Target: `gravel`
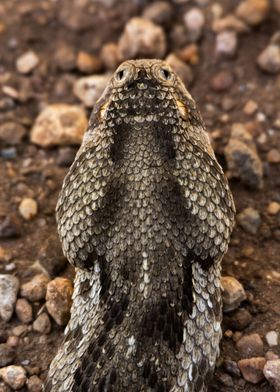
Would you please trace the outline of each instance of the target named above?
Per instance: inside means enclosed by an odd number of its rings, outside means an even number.
[[[0,316],[4,322],[8,322],[11,318],[13,314],[17,298],[17,294],[19,289],[19,282],[18,278],[12,275],[8,274],[4,275],[2,273],[0,276]]]
[[[48,283],[46,297],[46,305],[48,312],[52,317],[58,325],[66,325],[69,320],[70,316],[70,311],[72,303],[72,298],[73,288],[72,284],[70,280],[65,278],[56,278]]]

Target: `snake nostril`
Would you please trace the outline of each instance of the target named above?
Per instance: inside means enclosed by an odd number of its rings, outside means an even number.
[[[139,70],[137,75],[139,79],[147,78],[147,73],[145,69],[141,69]]]

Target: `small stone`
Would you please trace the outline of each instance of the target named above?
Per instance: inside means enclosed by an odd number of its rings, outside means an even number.
[[[276,149],[272,149],[268,152],[267,157],[267,161],[270,163],[280,163],[280,151]]]
[[[19,57],[18,58],[16,61],[16,67],[19,73],[20,72],[22,74],[27,74],[29,73],[36,68],[39,63],[39,59],[35,52],[31,51],[27,51]]]
[[[77,68],[83,73],[89,74],[92,73],[100,72],[102,69],[103,65],[100,59],[96,56],[90,54],[82,51],[78,53],[78,55],[76,61]]]
[[[211,85],[214,90],[218,92],[224,92],[230,89],[232,86],[234,82],[234,78],[232,72],[228,70],[222,70],[214,76],[212,80]]]
[[[153,22],[160,25],[164,25],[168,24],[171,20],[173,12],[171,6],[168,2],[164,1],[155,1],[155,2],[147,6],[144,11],[142,17],[148,19]]]
[[[4,123],[0,125],[0,141],[1,141],[10,145],[18,145],[22,140],[26,132],[25,128],[21,125],[15,122],[10,121]]]
[[[57,145],[80,144],[81,142],[88,123],[85,111],[79,106],[64,104],[53,104],[47,106],[39,115],[36,120],[31,132],[31,140],[32,142],[41,146],[46,147]]]
[[[101,51],[100,56],[105,66],[108,70],[115,70],[121,62],[120,57],[118,46],[117,44],[113,43],[108,43],[103,46]]]
[[[273,4],[276,11],[280,13],[280,0],[273,0]]]
[[[16,148],[12,147],[4,149],[1,150],[1,157],[7,160],[13,159],[17,156],[17,152]]]
[[[26,381],[26,373],[23,367],[19,366],[11,365],[10,366],[1,368],[0,371],[0,376],[12,389],[17,390],[23,387]]]
[[[267,361],[264,367],[263,372],[265,377],[270,384],[274,387],[276,392],[280,391],[280,359],[274,359],[276,360],[271,360]]]
[[[39,263],[48,274],[50,276],[55,277],[64,269],[67,264],[67,259],[63,254],[61,244],[59,240],[57,233],[50,235],[44,242],[41,247],[39,251],[38,258]]]
[[[91,75],[93,76],[84,77],[77,80],[74,84],[73,93],[74,91],[75,96],[79,98],[87,108],[88,107],[92,108],[103,92],[110,78],[110,75]]]
[[[70,315],[70,311],[72,303],[72,299],[73,288],[71,283],[69,279],[63,278],[57,278],[48,283],[47,287],[46,300],[46,305],[48,312],[52,317],[58,325],[63,326],[61,325],[66,325],[69,320]]]
[[[230,14],[222,18],[216,19],[213,21],[212,28],[214,32],[219,33],[225,31],[234,31],[237,33],[244,33],[249,31],[249,29],[247,25],[242,21],[235,16]]]
[[[230,360],[224,360],[223,365],[223,366],[227,373],[234,377],[240,377],[241,375],[240,371],[238,367],[237,362]]]
[[[238,350],[244,358],[245,357],[259,356],[263,355],[263,349],[264,349],[262,340],[259,334],[255,333],[253,334],[247,335],[240,338],[237,343],[236,346]]]
[[[8,332],[6,330],[2,329],[0,329],[0,344],[3,343],[5,343],[7,341],[8,337]]]
[[[260,68],[264,71],[273,74],[278,73],[280,70],[280,45],[270,44],[262,51],[258,57],[257,62]]]
[[[264,379],[263,371],[266,361],[264,357],[256,357],[252,358],[242,359],[238,361],[238,365],[244,379],[249,382],[256,384],[262,380]]]
[[[265,338],[266,337],[267,344],[271,347],[279,345],[278,344],[278,333],[275,331],[270,331],[266,334]]]
[[[11,319],[15,306],[18,292],[19,288],[19,282],[18,278],[12,275],[6,274],[7,275],[1,274],[0,277],[0,316],[2,320],[7,322]]]
[[[246,294],[244,289],[240,282],[233,277],[229,276],[225,276],[221,278],[222,289],[223,309],[224,312],[228,312],[238,308],[238,307],[242,301],[246,299]]]
[[[41,333],[42,334],[49,334],[51,330],[51,322],[48,315],[45,313],[43,313],[39,315],[33,323],[33,329],[37,332]]]
[[[15,310],[17,316],[20,321],[27,324],[31,322],[33,318],[33,314],[32,307],[29,302],[25,299],[23,298],[21,298],[17,300]]]
[[[3,382],[0,381],[0,392],[11,392],[12,390],[8,385]]]
[[[204,15],[200,9],[198,8],[191,8],[184,16],[184,22],[186,27],[188,31],[189,39],[192,41],[196,41],[201,37],[205,23],[205,19]]]
[[[24,198],[21,202],[19,206],[19,211],[22,217],[26,220],[30,220],[36,216],[38,211],[38,208],[37,203],[34,199],[30,198]]]
[[[165,60],[171,67],[179,76],[182,80],[186,86],[189,86],[193,79],[193,74],[191,68],[186,64],[179,59],[176,55],[172,54],[170,54]]]
[[[246,309],[240,308],[242,309],[238,309],[234,312],[229,314],[228,317],[224,316],[224,322],[227,326],[229,328],[235,330],[239,330],[241,331],[245,329],[252,321],[252,315]]]
[[[12,334],[17,337],[23,336],[27,333],[28,329],[28,326],[24,324],[20,325],[18,325],[12,329]]]
[[[268,14],[269,10],[269,1],[267,0],[245,0],[240,3],[235,12],[236,12],[237,17],[241,18],[243,20],[248,24],[252,26],[255,26],[263,22],[266,18]]]
[[[56,50],[56,51],[54,55],[54,61],[58,68],[62,70],[63,71],[70,71],[74,69],[76,65],[76,56],[75,51],[71,46],[63,45]]]
[[[267,210],[268,214],[273,215],[277,215],[280,210],[280,203],[276,202],[270,202],[267,208]]]
[[[7,344],[12,347],[17,347],[19,344],[19,337],[17,336],[9,336],[7,340]]]
[[[226,387],[232,388],[234,385],[233,381],[231,376],[223,372],[219,371],[218,370],[215,374],[215,377],[218,381],[220,383]]]
[[[251,115],[255,113],[258,108],[258,103],[252,100],[248,100],[250,101],[247,101],[243,109],[243,110],[246,115]]]
[[[75,158],[76,152],[77,152],[76,149],[69,147],[61,147],[63,148],[59,148],[58,153],[56,160],[56,164],[61,167],[69,167],[73,162]]]
[[[13,238],[20,236],[21,231],[20,230],[20,224],[17,218],[11,215],[7,216],[1,216],[0,214],[0,239]]]
[[[234,57],[236,53],[237,49],[238,42],[237,35],[234,31],[223,31],[225,32],[218,33],[216,37],[216,48],[215,50],[218,56],[227,57]]]
[[[199,63],[199,49],[197,45],[193,43],[189,45],[188,45],[181,49],[177,51],[176,50],[176,54],[179,58],[179,59],[183,61],[192,64],[190,65],[195,65]]]
[[[30,281],[22,285],[21,288],[20,292],[22,297],[27,298],[29,301],[34,302],[39,301],[45,298],[47,289],[47,284],[49,283],[49,279],[46,275],[42,274],[38,274],[33,277]]]
[[[240,226],[248,233],[254,235],[256,235],[261,224],[261,219],[260,215],[258,211],[250,207],[246,208],[241,212],[237,215],[237,221]]]
[[[12,363],[14,360],[16,356],[16,352],[15,351],[10,345],[3,343],[4,344],[0,344],[0,367],[3,367],[8,365]]]
[[[146,19],[137,17],[134,17],[128,21],[120,38],[119,43],[119,51],[120,55],[123,60],[134,58],[163,58],[166,51],[166,41],[164,32],[161,27]]]
[[[42,389],[43,382],[42,381],[37,375],[32,375],[27,381],[26,383],[28,391],[31,392],[40,392]]]

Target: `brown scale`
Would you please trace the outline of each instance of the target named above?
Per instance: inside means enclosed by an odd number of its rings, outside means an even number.
[[[64,181],[57,208],[58,229],[64,252],[70,262],[77,267],[72,313],[65,340],[51,366],[45,390],[54,392],[129,391],[133,392],[148,391],[166,392],[171,391],[205,392],[219,351],[221,308],[219,280],[221,259],[227,248],[234,218],[234,206],[227,182],[216,160],[194,101],[181,82],[166,63],[159,60],[137,60],[125,62],[118,68],[93,111],[83,143],[71,168]]]

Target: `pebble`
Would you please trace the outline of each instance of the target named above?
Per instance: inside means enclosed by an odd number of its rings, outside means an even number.
[[[243,124],[235,123],[232,126],[231,135],[228,143],[224,150],[226,160],[230,176],[233,177],[240,178],[243,183],[253,189],[261,189],[263,186],[263,167],[262,162],[259,156],[252,136],[246,129]]]
[[[241,2],[238,6],[235,11],[237,17],[238,17],[245,21],[248,25],[255,26],[263,22],[266,18],[267,17],[270,5],[269,0],[246,0]]]
[[[280,163],[280,151],[277,149],[271,149],[267,154],[267,161],[270,163]]]
[[[263,350],[264,348],[262,340],[259,334],[255,333],[248,335],[246,335],[240,338],[236,344],[236,346],[238,350],[242,356],[248,358],[252,357],[261,356],[263,355]]]
[[[198,8],[193,8],[186,12],[184,16],[184,22],[188,32],[188,38],[192,41],[196,41],[202,36],[203,30],[205,23],[205,19],[204,15],[200,9]]]
[[[19,222],[17,218],[11,215],[5,216],[1,216],[0,214],[0,239],[13,238],[20,236],[21,233],[20,226]]]
[[[274,359],[276,360],[271,360],[267,361],[264,367],[263,372],[265,377],[270,384],[274,387],[276,392],[280,391],[280,359]]]
[[[6,330],[2,329],[0,329],[0,343],[5,343],[7,341],[8,337],[8,332]]]
[[[60,149],[59,147],[58,154],[56,160],[56,164],[61,167],[69,167],[73,162],[75,158],[76,152],[77,152],[76,149],[69,147],[61,147]]]
[[[160,25],[168,25],[171,20],[173,14],[172,5],[165,1],[155,1],[155,2],[147,6],[144,11],[142,17],[148,19],[153,22]]]
[[[43,313],[39,315],[33,323],[33,327],[34,331],[38,332],[42,334],[49,334],[51,330],[51,322],[48,315],[45,313]]]
[[[1,274],[0,277],[0,316],[2,320],[8,322],[11,318],[14,311],[15,306],[17,298],[19,287],[19,282],[18,278],[12,275],[6,274],[7,275]]]
[[[15,351],[9,344],[3,343],[4,344],[0,344],[0,367],[3,367],[8,365],[12,363],[14,360],[16,356],[16,352]]]
[[[14,335],[10,336],[9,336],[7,340],[7,344],[12,347],[17,347],[19,343],[19,337],[17,336],[12,336]]]
[[[19,206],[19,211],[22,217],[26,220],[30,220],[34,218],[37,214],[38,210],[37,202],[34,199],[30,198],[24,198],[21,202]]]
[[[224,312],[228,312],[237,309],[242,301],[246,299],[246,294],[244,289],[241,283],[233,277],[229,276],[224,276],[221,278],[221,282],[223,290],[222,289],[223,310]]]
[[[176,55],[183,61],[188,63],[192,65],[195,65],[199,63],[199,49],[197,45],[193,43],[189,45],[188,45],[177,51],[176,50]]]
[[[170,54],[165,60],[178,75],[182,80],[187,87],[190,85],[193,79],[193,75],[192,70],[189,66],[179,59],[176,55],[172,54]]]
[[[228,317],[224,317],[224,321],[228,328],[235,330],[239,330],[241,331],[245,329],[252,321],[252,315],[246,309],[242,308],[241,309],[237,309],[234,313],[229,314]]]
[[[40,392],[42,389],[43,382],[42,381],[37,375],[33,375],[27,380],[26,384],[27,386],[27,390],[30,392]]]
[[[24,324],[19,325],[15,326],[12,330],[12,334],[17,337],[23,336],[27,333],[28,329],[28,326]]]
[[[59,69],[63,71],[70,71],[74,69],[76,65],[76,56],[75,51],[71,46],[65,45],[61,45],[56,51],[54,55],[54,62]]]
[[[224,31],[222,32],[217,34],[216,39],[216,46],[215,50],[217,55],[223,57],[234,57],[236,53],[237,50],[238,40],[236,32],[232,31]]]
[[[269,345],[269,347],[277,346],[278,344],[278,333],[275,331],[269,331],[266,335],[265,337],[268,345]]]
[[[224,92],[229,90],[232,86],[234,82],[234,78],[232,72],[228,70],[223,70],[219,72],[212,78],[211,85],[214,90],[218,92]]]
[[[237,362],[236,362],[232,360],[224,360],[223,362],[223,366],[226,372],[232,376],[235,377],[240,377],[241,375],[240,371],[238,367]]]
[[[46,305],[48,312],[52,317],[58,325],[63,326],[61,325],[66,325],[69,320],[72,301],[73,286],[70,280],[65,278],[56,278],[49,282],[47,287],[46,300]]]
[[[273,215],[277,215],[280,210],[280,203],[276,202],[270,202],[267,208],[267,210],[268,214]]]
[[[0,141],[1,141],[10,145],[19,145],[26,133],[26,131],[24,127],[20,124],[15,122],[9,121],[7,121],[0,125]]]
[[[219,33],[225,31],[234,31],[237,33],[244,33],[249,31],[249,29],[247,25],[242,21],[235,16],[236,15],[229,14],[222,18],[215,19],[212,24],[212,28],[214,32]]]
[[[251,115],[255,113],[258,108],[258,103],[252,100],[248,100],[245,105],[243,109],[243,112],[247,115]]]
[[[26,372],[23,367],[19,366],[11,365],[0,369],[0,376],[12,389],[17,390],[23,387],[26,381]]]
[[[15,311],[17,316],[20,321],[27,324],[31,322],[33,319],[33,314],[32,307],[29,302],[25,299],[23,298],[19,298],[16,303]]]
[[[238,365],[244,379],[249,382],[256,384],[262,380],[264,379],[263,371],[266,361],[264,357],[254,357],[252,358],[242,359],[238,361]]]
[[[80,99],[86,107],[92,108],[103,92],[110,78],[110,75],[93,75],[87,77],[79,78],[74,84],[73,91],[76,97]]]
[[[260,226],[262,221],[260,215],[258,211],[251,207],[248,207],[241,211],[237,216],[237,221],[240,226],[248,233],[254,235],[256,235]]]
[[[39,274],[34,276],[31,280],[21,286],[21,288],[20,292],[21,296],[27,299],[32,302],[39,301],[45,298],[47,290],[47,286],[49,282],[49,277],[44,274]]]
[[[113,43],[106,43],[102,48],[100,53],[100,57],[105,66],[108,70],[115,70],[121,62],[120,57],[118,46],[117,44]]]
[[[44,242],[39,250],[38,256],[38,260],[40,264],[49,276],[55,277],[64,269],[67,264],[67,259],[63,254],[60,242],[57,234],[56,233],[49,236]]]
[[[280,46],[275,44],[269,44],[260,54],[257,59],[257,63],[260,68],[264,71],[273,74],[280,72]]]
[[[123,60],[127,59],[136,58],[163,58],[165,54],[166,50],[166,40],[164,31],[161,27],[146,19],[137,17],[134,17],[128,21],[124,29],[124,31],[119,40],[119,50],[120,56]]]
[[[275,10],[279,12],[280,14],[280,0],[273,0],[273,3]]]
[[[16,63],[16,67],[19,73],[24,74],[28,74],[36,68],[39,63],[39,59],[36,53],[32,51],[27,51],[19,57],[17,58]]]
[[[85,111],[80,107],[75,105],[61,104],[53,104],[47,106],[37,117],[31,132],[31,141],[43,147],[58,145],[80,144],[82,140],[84,132],[88,123]]]
[[[12,147],[4,149],[1,150],[1,157],[7,160],[13,159],[17,156],[17,152],[16,148]]]
[[[96,56],[95,56],[83,51],[80,51],[77,56],[76,63],[76,65],[80,72],[87,74],[95,73],[101,71],[103,67],[102,61]]]

